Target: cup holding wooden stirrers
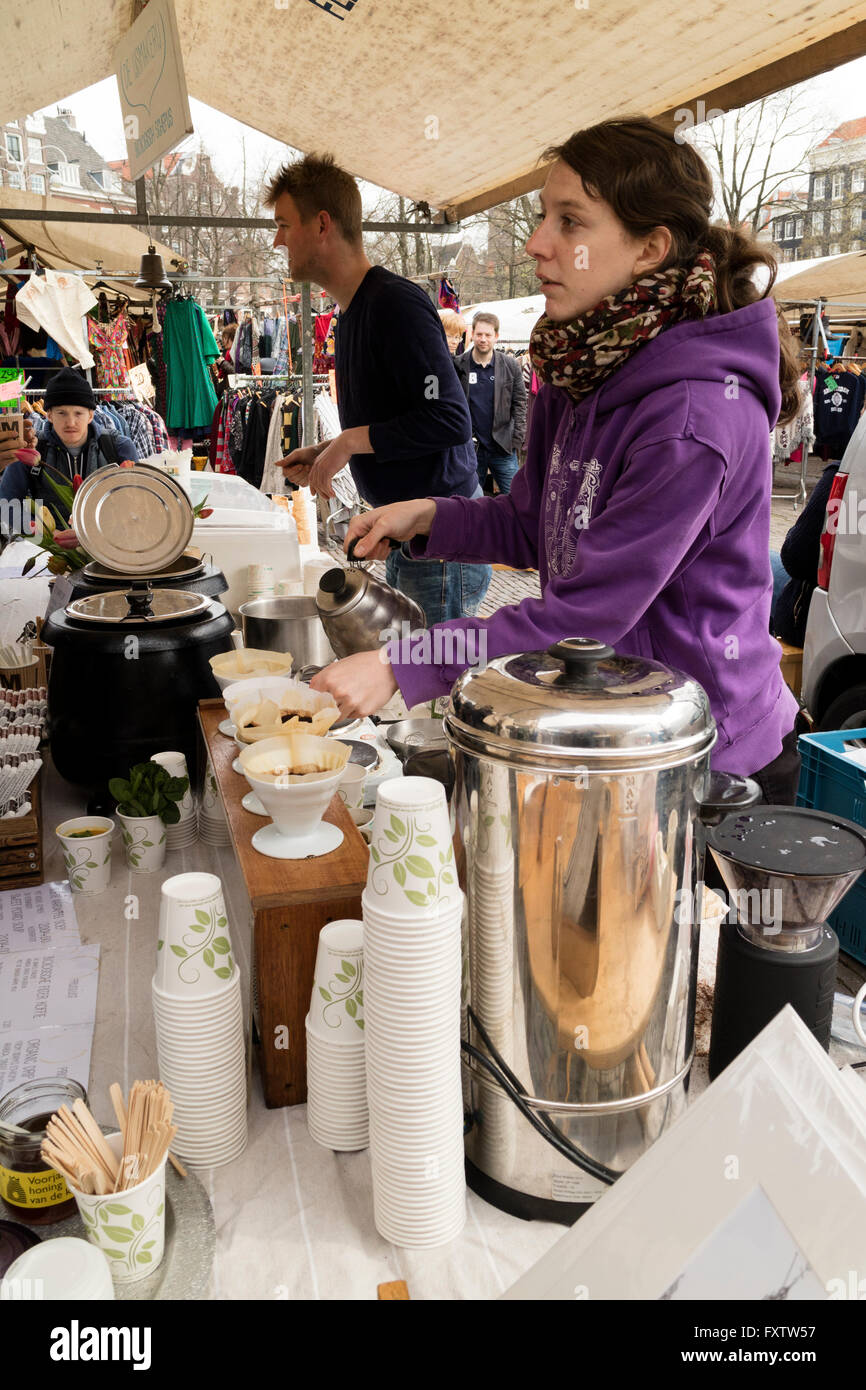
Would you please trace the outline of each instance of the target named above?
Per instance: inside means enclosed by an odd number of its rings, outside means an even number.
[[[64,1106],[49,1119],[42,1147],[43,1157],[64,1176],[73,1193],[88,1240],[103,1251],[116,1283],[133,1283],[147,1277],[159,1266],[165,1251],[165,1167],[170,1143],[177,1131],[172,1122],[173,1107],[169,1093],[160,1081],[135,1082],[125,1105],[119,1085],[111,1088],[111,1097],[121,1132],[105,1137],[83,1101],[76,1101],[71,1110]]]
[[[120,1131],[124,1138],[124,1153],[121,1166],[126,1165],[126,1170],[131,1170],[136,1150],[131,1148],[132,1137],[127,1145],[127,1130],[128,1120],[127,1109],[124,1103],[121,1087],[118,1083],[113,1083],[110,1088],[110,1095]],[[165,1097],[164,1101],[159,1102],[164,1117],[170,1125],[173,1112],[173,1108],[168,1091],[160,1083],[160,1088]],[[187,1177],[187,1171],[171,1152],[168,1152],[168,1159],[181,1177]],[[131,1099],[136,1086],[156,1087],[158,1083],[150,1082],[148,1083],[136,1083],[130,1095]],[[176,1126],[172,1132],[176,1134]]]

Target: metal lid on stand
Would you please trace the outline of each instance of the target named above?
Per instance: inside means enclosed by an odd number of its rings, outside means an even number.
[[[115,573],[131,576],[149,576],[172,565],[182,555],[192,536],[194,520],[190,500],[181,485],[167,473],[138,463],[131,469],[110,466],[100,469],[85,481],[74,497],[71,524],[83,548],[99,563]]]
[[[458,680],[452,693],[452,709],[443,721],[450,740],[466,752],[514,763],[564,770],[578,758],[593,766],[675,765],[703,755],[715,744],[716,731],[706,692],[695,680],[654,660],[617,654],[612,648],[591,638],[568,638],[543,651],[497,658],[482,669],[471,668]]]
[[[187,590],[152,589],[148,586],[126,590],[113,590],[80,598],[69,604],[66,611],[69,616],[86,623],[119,626],[133,626],[138,623],[154,624],[185,621],[195,616],[224,611],[220,605],[213,604],[206,595]]]

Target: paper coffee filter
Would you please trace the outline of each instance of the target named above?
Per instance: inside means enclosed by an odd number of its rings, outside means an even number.
[[[212,670],[216,676],[232,677],[236,680],[268,676],[290,671],[292,663],[291,653],[279,653],[265,650],[245,648],[217,654],[209,659]]]
[[[251,777],[274,782],[288,774],[288,784],[310,781],[335,772],[342,772],[348,762],[351,751],[349,746],[338,741],[305,733],[301,734],[287,734],[257,743],[240,754],[239,760],[242,767]],[[315,767],[315,772],[294,775],[290,769],[296,767]]]
[[[339,710],[332,696],[325,692],[314,691],[301,682],[292,682],[283,692],[275,693],[276,698],[246,702],[233,708],[232,715],[240,740],[247,743],[294,732],[322,737],[339,717]]]

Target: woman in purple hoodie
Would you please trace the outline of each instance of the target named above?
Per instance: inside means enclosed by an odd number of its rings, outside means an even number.
[[[766,799],[793,801],[798,769],[794,723],[797,705],[780,676],[780,647],[767,630],[772,589],[769,549],[771,472],[770,431],[798,410],[796,359],[771,299],[754,285],[755,269],[776,264],[764,248],[731,229],[710,225],[713,191],[710,173],[694,147],[641,118],[609,121],[577,133],[547,154],[555,157],[543,188],[539,225],[527,244],[545,297],[545,312],[533,330],[529,353],[541,381],[524,465],[508,495],[487,499],[417,499],[374,510],[352,521],[346,541],[361,537],[356,554],[381,558],[389,540],[412,540],[412,553],[472,563],[497,562],[539,570],[542,595],[502,609],[486,620],[471,618],[445,624],[449,641],[436,640],[437,628],[379,653],[361,653],[326,668],[312,683],[334,694],[344,714],[362,715],[379,709],[399,686],[408,706],[447,693],[474,651],[483,659],[545,648],[567,635],[599,638],[624,653],[657,659],[699,680],[709,695],[718,730],[713,767],[758,778]]]

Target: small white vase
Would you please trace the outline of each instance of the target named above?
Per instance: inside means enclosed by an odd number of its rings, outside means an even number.
[[[125,854],[128,867],[137,872],[153,872],[163,867],[166,853],[166,838],[165,827],[160,816],[134,817],[124,815],[118,810],[117,814],[120,821]]]

